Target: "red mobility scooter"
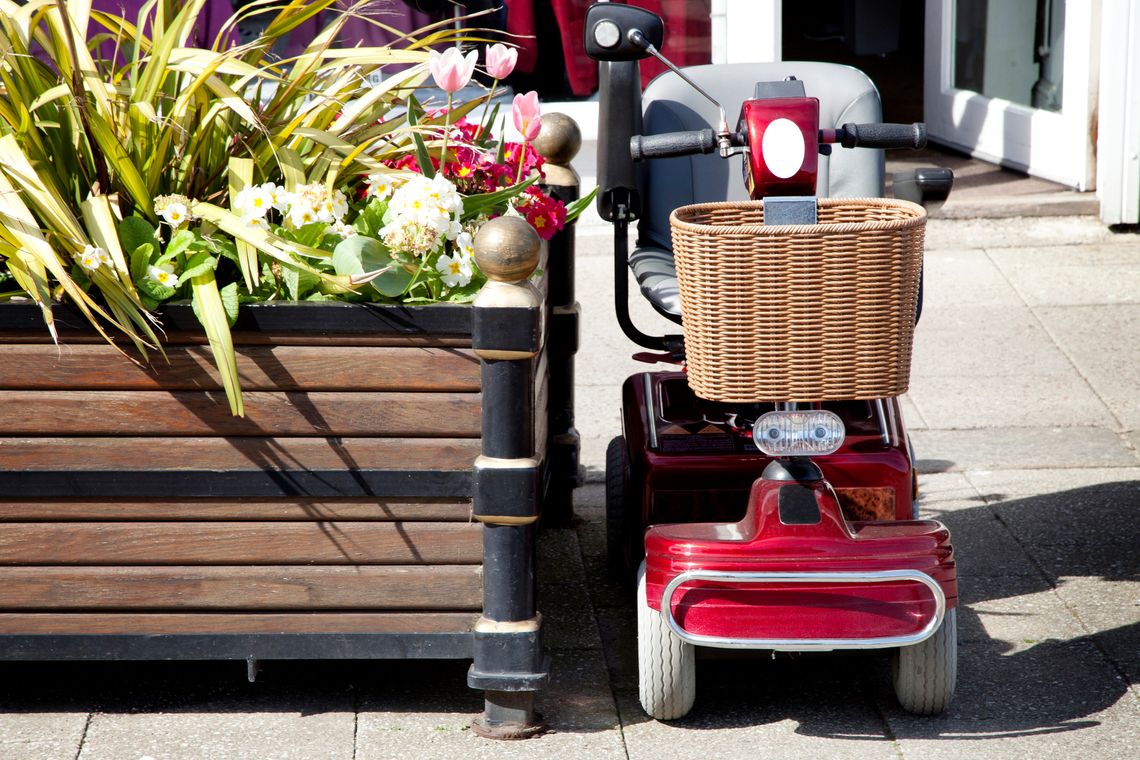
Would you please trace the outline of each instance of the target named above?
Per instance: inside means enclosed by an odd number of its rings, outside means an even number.
[[[689,712],[695,699],[695,646],[798,652],[852,649],[891,649],[896,694],[904,709],[921,714],[940,713],[950,701],[956,682],[956,570],[949,532],[940,522],[918,519],[914,463],[897,398],[907,387],[913,327],[919,313],[924,209],[914,202],[883,199],[883,148],[920,148],[926,140],[922,125],[882,125],[878,93],[864,74],[848,67],[817,63],[739,64],[675,68],[658,53],[664,32],[660,18],[636,7],[602,2],[587,10],[586,52],[600,62],[599,210],[615,228],[615,288],[617,317],[630,340],[657,353],[639,355],[651,362],[672,362],[681,371],[643,372],[628,378],[623,387],[623,436],[613,439],[607,453],[606,494],[607,542],[611,568],[637,585],[639,682],[641,705],[654,719],[677,719]],[[683,335],[651,337],[634,326],[628,312],[627,269],[656,310],[683,327]],[[945,199],[953,179],[949,171],[931,169],[895,177],[895,193],[920,202]],[[641,91],[637,60],[653,54],[672,69]],[[639,219],[637,243],[630,256],[627,231]],[[741,114],[730,128],[725,106]]]

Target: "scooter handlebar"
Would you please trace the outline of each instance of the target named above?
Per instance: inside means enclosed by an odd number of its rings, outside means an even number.
[[[713,129],[665,133],[656,135],[634,135],[630,141],[630,153],[634,162],[655,158],[662,158],[711,153],[717,149],[717,139]]]
[[[866,148],[887,149],[901,148],[910,149],[921,149],[925,147],[927,140],[925,125],[920,123],[908,124],[886,124],[882,123],[860,124],[847,123],[835,132],[836,141],[846,148],[862,147]]]

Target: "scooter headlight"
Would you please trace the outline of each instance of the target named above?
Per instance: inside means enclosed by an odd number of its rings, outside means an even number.
[[[814,456],[831,454],[840,448],[845,438],[845,429],[839,417],[832,412],[820,410],[804,411],[775,411],[764,414],[755,423],[753,429],[753,440],[761,451],[770,456]]]

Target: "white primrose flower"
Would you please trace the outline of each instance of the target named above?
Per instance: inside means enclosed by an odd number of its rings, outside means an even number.
[[[180,202],[172,202],[164,206],[159,212],[160,215],[172,228],[177,229],[183,225],[189,217],[189,211],[186,205]]]
[[[357,233],[353,226],[342,221],[337,221],[328,227],[328,232],[339,236],[346,239],[355,236]]]
[[[268,221],[264,215],[248,214],[242,217],[242,222],[248,226],[258,229],[267,230],[269,229],[269,225]]]
[[[166,287],[173,288],[177,287],[179,277],[175,275],[173,266],[169,264],[164,264],[156,266],[150,266],[147,271],[147,279],[154,284]]]
[[[451,256],[444,254],[439,257],[436,267],[441,274],[444,284],[449,287],[463,287],[469,284],[473,275],[473,271],[470,259],[461,255]]]
[[[290,199],[287,218],[294,227],[299,227],[316,222],[331,224],[342,220],[348,209],[347,197],[339,190],[329,190],[322,182],[300,186]]]
[[[85,271],[93,273],[102,266],[111,267],[113,263],[109,255],[102,248],[92,245],[87,245],[81,253],[76,257],[80,265]]]
[[[366,193],[366,197],[384,200],[389,197],[400,183],[396,175],[385,173],[375,173],[367,175],[366,180],[367,188]]]
[[[467,232],[460,232],[455,239],[455,248],[462,257],[468,260],[472,260],[474,256],[473,236]]]
[[[273,209],[281,213],[285,213],[292,201],[292,194],[287,191],[284,186],[280,186],[273,183],[265,183],[262,186],[269,195],[270,203]]]
[[[459,220],[462,210],[462,198],[452,183],[440,174],[432,180],[417,174],[405,181],[393,194],[388,206],[389,222],[381,231],[382,240],[391,248],[424,256],[438,247],[444,238],[454,240],[462,230]]]
[[[259,216],[264,218],[273,206],[271,192],[267,190],[265,185],[249,185],[242,189],[237,195],[232,204],[233,210],[245,217]]]

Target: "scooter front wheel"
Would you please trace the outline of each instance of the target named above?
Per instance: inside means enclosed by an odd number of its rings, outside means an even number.
[[[659,612],[648,606],[646,592],[645,565],[643,561],[637,572],[637,639],[639,678],[639,696],[642,707],[649,716],[659,720],[671,720],[683,717],[692,709],[696,692],[695,665],[695,647],[679,638],[671,631]]]
[[[899,648],[895,652],[892,659],[892,678],[897,698],[901,706],[909,712],[919,715],[935,715],[944,711],[949,704],[956,688],[957,666],[957,640],[956,609],[948,609],[941,626],[931,637],[915,645]]]

